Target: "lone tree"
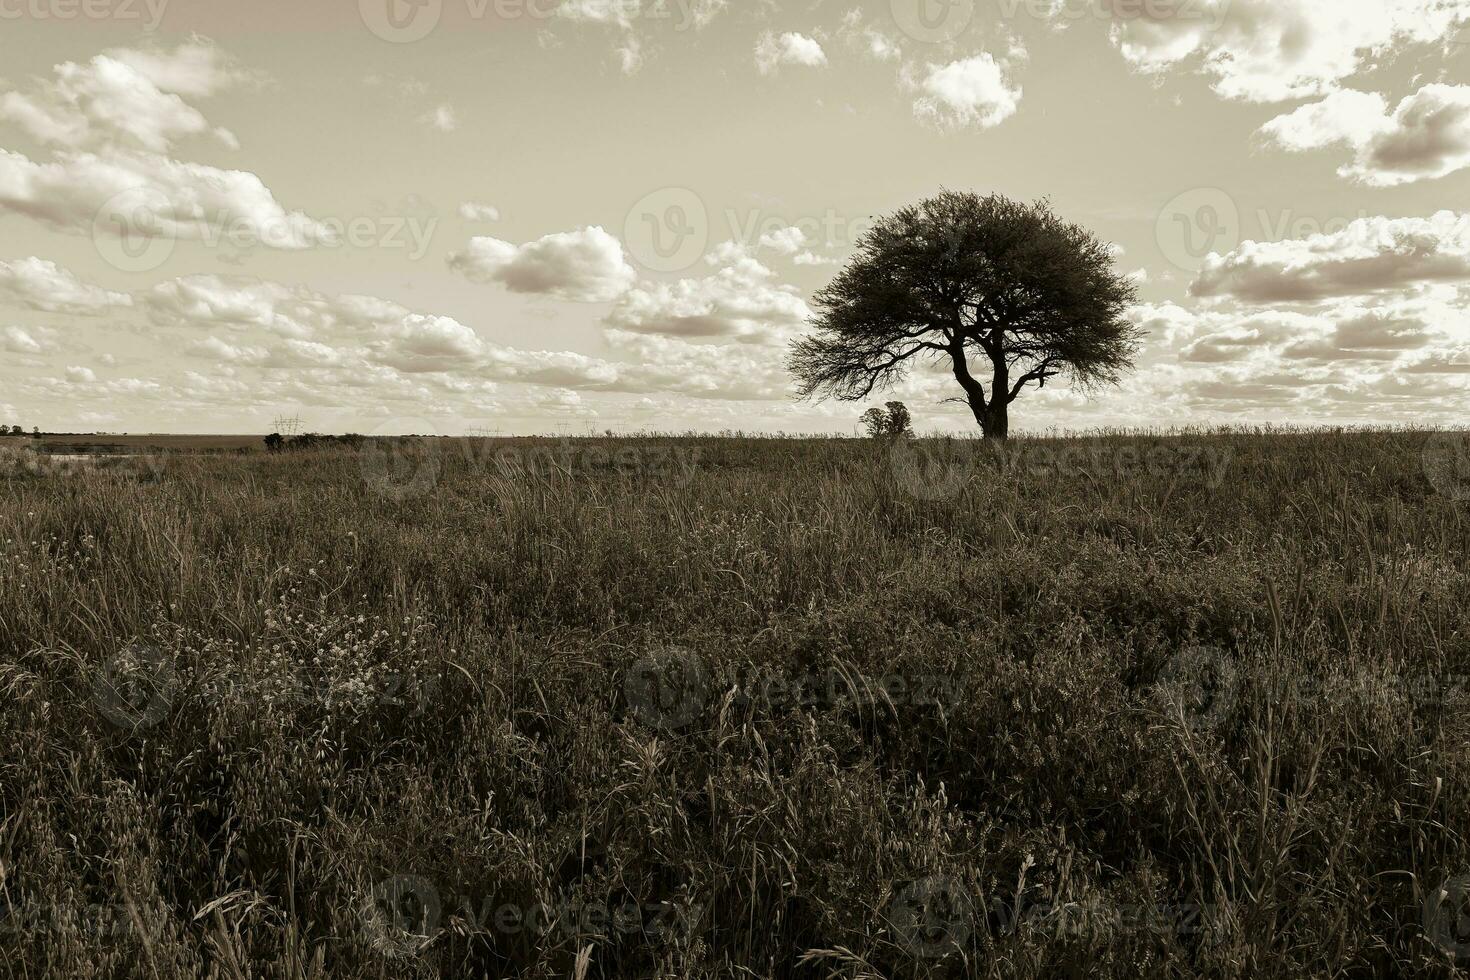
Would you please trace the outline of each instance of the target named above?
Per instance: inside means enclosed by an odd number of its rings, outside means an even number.
[[[998,195],[947,192],[883,218],[859,240],[855,257],[816,298],[815,334],[795,342],[788,361],[801,399],[830,396],[846,401],[861,400],[902,380],[913,358],[947,362],[986,438],[1007,438],[1009,405],[1032,383],[1039,389],[1059,374],[1083,390],[1116,383],[1131,366],[1143,333],[1125,317],[1135,295],[1133,284],[1114,269],[1112,247],[1081,227],[1058,219],[1045,200],[1027,205]]]

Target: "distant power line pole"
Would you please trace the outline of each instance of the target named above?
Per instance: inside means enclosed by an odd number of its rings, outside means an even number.
[[[283,435],[293,436],[301,434],[303,423],[299,416],[279,416],[273,420],[274,431]]]

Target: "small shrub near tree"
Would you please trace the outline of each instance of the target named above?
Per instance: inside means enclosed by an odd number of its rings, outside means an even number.
[[[898,438],[912,436],[912,417],[905,405],[899,401],[889,401],[883,409],[872,407],[860,418],[870,438]]]

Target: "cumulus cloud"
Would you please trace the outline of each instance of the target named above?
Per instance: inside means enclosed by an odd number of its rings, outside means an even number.
[[[632,393],[675,392],[702,398],[776,398],[785,396],[780,349],[683,343],[670,338],[645,338],[645,345],[631,335],[609,330],[616,345],[637,356],[634,363],[605,360],[570,351],[534,351],[494,344],[454,318],[412,311],[396,303],[376,297],[323,294],[310,289],[244,277],[191,276],[160,284],[139,297],[155,322],[203,334],[185,343],[186,354],[227,368],[244,367],[269,371],[295,371],[304,385],[390,388],[408,378],[434,377],[436,385],[460,386],[502,382],[568,389]]]
[[[1338,174],[1372,186],[1392,186],[1445,176],[1470,166],[1470,85],[1429,84],[1404,99],[1391,112],[1383,95],[1341,89],[1320,101],[1272,119],[1260,131],[1270,141],[1289,151],[1305,151],[1341,145],[1353,150],[1354,160],[1340,168]]]
[[[1470,0],[1160,0],[1146,5],[1130,4],[1114,13],[1110,33],[1124,56],[1137,69],[1153,73],[1185,64],[1196,66],[1212,78],[1215,91],[1227,98],[1266,102],[1325,95],[1377,58],[1404,44],[1433,42],[1446,38],[1470,20]],[[1055,5],[1059,15],[1071,5],[1064,2]]]
[[[3,346],[6,351],[19,354],[40,354],[48,351],[48,346],[43,344],[28,330],[14,326],[8,326],[0,334],[0,339],[3,339]]]
[[[1420,350],[1434,342],[1435,336],[1422,318],[1388,309],[1373,309],[1360,312],[1355,311],[1336,320],[1329,335],[1296,342],[1282,350],[1283,357],[1293,359],[1346,360],[1360,359],[1379,360],[1396,360],[1402,352]]]
[[[299,211],[286,211],[256,174],[173,160],[152,154],[120,153],[102,156],[88,152],[60,152],[52,162],[36,162],[19,153],[0,149],[0,210],[25,215],[59,230],[87,234],[97,231],[179,240],[197,240],[230,233],[247,235],[253,240],[280,249],[301,249],[336,241],[331,229]]]
[[[130,294],[112,291],[82,281],[68,270],[58,266],[53,262],[35,257],[0,262],[0,297],[30,309],[46,312],[88,316],[96,316],[133,305]]]
[[[232,344],[213,336],[189,342],[184,348],[185,355],[206,359],[219,363],[232,363],[261,364],[269,359],[269,351],[264,347]]]
[[[513,292],[545,295],[578,302],[604,302],[614,300],[635,283],[636,273],[626,259],[620,242],[600,227],[592,226],[576,231],[548,235],[536,241],[518,245],[488,237],[472,238],[464,251],[452,254],[449,259],[451,267],[472,281],[483,283],[500,283]]]
[[[286,338],[307,339],[337,331],[361,329],[406,316],[408,311],[396,303],[365,297],[342,296],[330,299],[304,286],[289,286],[242,276],[193,275],[166,281],[139,295],[138,302],[153,322],[164,325],[199,325],[243,331],[254,327]]]
[[[745,343],[783,343],[810,317],[810,309],[794,287],[777,284],[773,272],[754,259],[743,255],[710,276],[695,279],[687,278],[671,283],[642,283],[625,293],[606,319],[608,325],[617,330],[695,340],[733,340]]]
[[[1438,296],[1393,296],[1336,300],[1305,311],[1252,309],[1240,307],[1190,309],[1172,303],[1137,306],[1131,315],[1149,334],[1144,355],[1150,366],[1138,379],[1189,411],[1289,411],[1299,418],[1323,418],[1361,411],[1372,417],[1391,402],[1411,403],[1414,411],[1432,415],[1463,401],[1468,393],[1459,380],[1470,373],[1470,359],[1464,339],[1470,329],[1470,317],[1449,290]]]
[[[499,209],[493,206],[474,202],[467,202],[460,205],[458,213],[461,218],[466,221],[477,221],[492,222],[499,221],[501,217]]]
[[[758,39],[755,50],[755,60],[758,71],[763,75],[773,75],[783,66],[823,67],[827,65],[827,57],[820,43],[811,37],[795,32],[778,34],[768,31]]]
[[[38,82],[34,92],[9,91],[0,96],[0,120],[15,124],[54,151],[51,161],[34,160],[18,152],[0,149],[0,211],[23,214],[60,230],[80,234],[105,233],[149,238],[202,239],[214,235],[245,235],[272,247],[298,249],[333,241],[330,230],[301,212],[285,210],[255,174],[171,159],[173,144],[181,137],[211,132],[233,147],[234,137],[210,124],[180,96],[207,96],[243,78],[210,43],[195,41],[168,51],[117,49],[98,56],[84,66],[69,62],[56,66],[54,79]]]
[[[787,226],[763,234],[758,241],[759,247],[768,248],[783,255],[793,255],[802,249],[806,242],[806,235],[803,230],[795,226]]]
[[[79,366],[69,366],[66,370],[65,375],[68,382],[80,384],[87,384],[94,383],[97,379],[95,373],[91,370],[85,367]]]
[[[1252,303],[1304,302],[1470,280],[1470,216],[1443,210],[1427,218],[1359,218],[1339,232],[1276,242],[1246,242],[1225,255],[1209,255],[1189,290],[1196,297],[1228,297]]]
[[[1022,94],[1022,88],[1009,79],[1007,65],[986,52],[972,57],[942,65],[931,64],[916,86],[921,93],[912,106],[917,117],[943,128],[975,127],[986,128],[998,125],[1017,111]]]
[[[114,49],[106,54],[139,72],[160,89],[190,97],[209,97],[226,88],[253,80],[252,74],[236,66],[230,58],[210,41],[197,37],[179,45],[171,52],[154,49]]]
[[[72,149],[114,146],[164,153],[180,138],[210,133],[212,128],[203,115],[180,95],[207,96],[233,82],[238,77],[224,68],[222,58],[212,45],[191,42],[170,53],[118,50],[97,56],[83,66],[69,61],[54,67],[54,79],[37,81],[33,92],[9,91],[0,96],[0,118],[16,124],[41,143]],[[227,146],[236,147],[234,137],[225,130],[212,130]]]

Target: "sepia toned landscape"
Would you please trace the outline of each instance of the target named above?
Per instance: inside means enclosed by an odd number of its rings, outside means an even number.
[[[1464,980],[1470,967],[1470,0],[0,0],[0,980]]]

